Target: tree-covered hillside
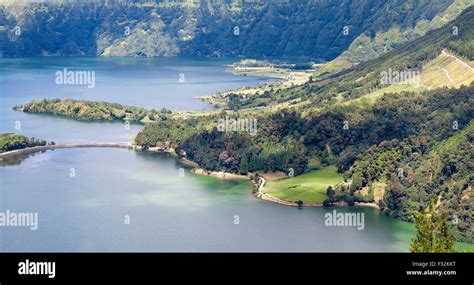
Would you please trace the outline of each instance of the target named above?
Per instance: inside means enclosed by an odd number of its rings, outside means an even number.
[[[3,56],[78,55],[159,56],[238,56],[261,57],[303,57],[319,60],[331,60],[343,52],[360,34],[372,34],[390,29],[394,24],[402,29],[414,27],[421,20],[430,21],[445,10],[454,0],[433,0],[429,1],[399,0],[372,1],[368,0],[342,0],[254,1],[230,1],[223,1],[186,1],[124,1],[95,1],[32,3],[9,1],[0,4],[0,46]]]
[[[173,147],[181,154],[198,163],[200,167],[210,170],[243,173],[261,171],[265,172],[284,171],[299,175],[311,167],[319,167],[335,164],[345,177],[347,181],[336,189],[337,195],[332,199],[346,201],[377,202],[384,211],[394,217],[411,221],[421,206],[434,196],[441,196],[441,201],[451,214],[451,221],[456,215],[460,221],[456,236],[460,240],[472,241],[472,203],[473,171],[472,126],[474,118],[474,85],[457,89],[440,89],[418,93],[410,92],[383,95],[370,109],[353,105],[334,105],[319,113],[302,114],[296,111],[285,110],[269,115],[255,115],[258,122],[258,132],[255,137],[247,132],[219,131],[219,120],[228,114],[184,121],[167,120],[148,126],[138,134],[134,143],[146,147]],[[375,185],[381,185],[383,196],[382,201],[375,201],[373,194]],[[235,114],[231,118],[237,120],[239,116]],[[239,117],[243,120],[249,117]]]
[[[381,187],[384,194],[383,199],[378,202],[384,212],[396,218],[412,221],[419,210],[429,203],[430,199],[436,199],[448,214],[452,231],[456,239],[473,242],[474,232],[472,220],[474,213],[474,198],[472,193],[474,180],[474,121],[471,117],[471,121],[460,130],[453,129],[453,135],[446,138],[442,136],[419,135],[400,141],[396,140],[379,144],[360,154],[352,169],[346,173],[351,183],[343,186],[336,190],[341,199],[371,202],[375,201],[372,195],[377,187]],[[449,119],[445,124],[445,128],[453,127],[453,122],[449,127]],[[467,108],[472,112],[472,106]],[[447,116],[453,114],[447,112]]]

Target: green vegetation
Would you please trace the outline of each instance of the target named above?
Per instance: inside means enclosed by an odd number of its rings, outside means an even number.
[[[443,49],[447,48],[456,55],[467,60],[473,60],[474,56],[472,53],[474,42],[474,16],[474,6],[465,10],[458,18],[446,25],[436,30],[432,30],[422,37],[403,45],[396,49],[389,52],[374,60],[362,63],[354,67],[331,76],[320,81],[316,80],[310,87],[305,87],[313,92],[318,93],[318,99],[312,102],[334,101],[334,95],[341,96],[347,100],[351,100],[373,92],[384,87],[380,81],[380,77],[381,73],[390,69],[395,70],[422,70],[423,66],[440,55]],[[467,28],[457,34],[453,34],[453,26],[462,26]]]
[[[30,147],[39,146],[43,146],[49,144],[55,145],[53,141],[49,143],[44,140],[37,139],[33,137],[32,138],[28,138],[24,136],[17,134],[9,133],[0,134],[0,153]]]
[[[364,62],[342,71],[328,76],[314,76],[313,80],[299,86],[291,88],[266,92],[251,96],[234,98],[231,103],[238,102],[228,106],[234,109],[236,105],[238,108],[271,106],[288,101],[290,107],[295,100],[308,102],[302,108],[312,111],[317,111],[331,105],[336,105],[342,102],[354,100],[377,92],[391,86],[381,83],[381,74],[390,70],[405,71],[422,71],[427,64],[427,70],[421,78],[422,83],[431,77],[430,64],[441,55],[443,50],[447,49],[452,54],[466,61],[474,60],[474,6],[465,10],[459,17],[440,28],[429,32],[425,35],[384,54],[378,58],[370,61]],[[467,84],[471,82],[473,77],[468,73],[458,72],[459,68],[454,68],[451,76],[456,82],[441,86],[453,86],[458,87],[462,83]],[[459,30],[457,34],[453,33],[453,26],[465,28]],[[439,62],[434,62],[435,66],[445,69],[445,65]],[[438,84],[446,82],[446,76],[442,70],[444,77]],[[405,85],[406,90],[412,90],[413,86]],[[456,74],[460,74],[461,78],[455,78]],[[433,88],[440,87],[440,85],[434,85]],[[430,85],[432,83],[424,82]]]
[[[337,67],[337,62],[347,62],[352,64],[377,58],[384,53],[396,48],[402,44],[413,40],[425,34],[429,31],[440,27],[455,19],[463,10],[472,5],[472,1],[468,0],[454,0],[446,9],[437,15],[430,21],[426,19],[422,19],[418,21],[410,27],[402,28],[397,24],[390,27],[389,29],[370,34],[366,33],[359,35],[351,44],[346,51],[340,55],[337,59],[327,64],[331,67]],[[325,67],[326,71],[330,68]]]
[[[373,202],[376,197],[384,213],[403,220],[412,221],[419,207],[434,196],[442,194],[451,219],[457,214],[461,220],[455,235],[456,239],[470,241],[472,237],[471,207],[469,200],[474,170],[467,157],[472,153],[472,123],[474,112],[474,83],[470,86],[457,89],[439,89],[420,93],[406,92],[382,95],[370,108],[353,105],[339,105],[329,106],[318,113],[301,113],[294,110],[283,109],[276,113],[258,115],[250,113],[246,116],[254,115],[258,122],[258,131],[256,137],[244,132],[219,132],[216,127],[219,117],[230,115],[238,118],[236,114],[226,113],[198,119],[178,120],[169,120],[164,124],[151,124],[141,131],[135,142],[148,147],[170,144],[205,169],[242,173],[247,171],[287,171],[293,167],[297,176],[309,169],[309,162],[325,166],[335,163],[339,172],[344,173],[345,182],[335,186],[333,201],[362,202]],[[399,177],[399,168],[403,168],[404,178]],[[451,151],[441,151],[451,144]],[[462,141],[454,145],[452,141]]]
[[[470,61],[464,64],[452,56],[449,51],[445,51],[433,60],[427,63],[423,68],[423,70],[420,76],[420,85],[430,89],[440,88],[445,86],[458,88],[463,85],[469,85],[474,79],[474,72],[473,67],[469,68]]]
[[[438,253],[448,253],[453,252],[454,241],[449,232],[448,222],[446,213],[442,212],[441,213],[436,210],[435,202],[433,199],[429,206],[416,215],[415,222],[417,231],[415,239],[413,237],[410,247],[410,252],[419,253],[427,252]]]
[[[269,61],[263,60],[247,59],[243,59],[233,64],[235,68],[236,67],[242,68],[251,67],[255,68],[262,67],[267,67],[271,66],[271,63]]]
[[[353,202],[376,202],[385,215],[407,221],[418,221],[420,234],[413,246],[414,251],[450,251],[451,245],[447,242],[448,230],[457,241],[474,242],[473,206],[474,168],[474,84],[471,76],[459,71],[459,65],[450,57],[445,59],[444,50],[468,62],[474,60],[474,7],[470,7],[453,21],[389,52],[371,61],[361,63],[338,73],[315,78],[303,84],[286,88],[267,88],[263,92],[243,96],[239,94],[228,94],[227,111],[219,110],[196,116],[168,116],[168,111],[157,112],[114,104],[61,100],[45,100],[18,107],[20,111],[56,114],[78,119],[110,120],[119,119],[145,123],[150,122],[136,137],[135,144],[145,149],[154,147],[173,148],[179,155],[195,162],[204,169],[244,174],[250,172],[288,172],[291,167],[297,177],[268,182],[269,193],[286,200],[330,204],[338,201]],[[243,36],[234,41],[228,39],[235,36],[227,25],[202,27],[209,30],[208,34],[192,33],[194,25],[181,34],[189,39],[181,51],[194,56],[196,49],[206,55],[235,55],[244,49],[250,54],[283,56],[287,53],[297,56],[306,55],[309,45],[313,53],[324,47],[326,57],[333,52],[324,40],[316,46],[307,44],[306,34],[314,39],[325,35],[315,35],[297,26],[307,20],[305,12],[308,6],[268,7],[258,6],[261,19],[244,7],[236,6],[232,13],[242,14],[253,23],[254,31],[245,31],[246,22],[238,17],[223,23],[233,26],[238,22]],[[390,70],[420,70],[423,85],[437,81],[439,85],[429,84],[432,89],[405,84],[387,85],[381,82],[381,74]],[[233,120],[248,119],[258,121],[257,134],[219,130],[219,121],[227,117]],[[446,213],[435,220],[418,211],[435,198]],[[367,18],[367,23],[389,29],[392,23],[385,12],[381,18]],[[426,246],[430,228],[437,231],[434,237],[436,248]],[[444,69],[455,77],[452,84],[439,80]],[[419,4],[416,0],[408,10],[426,9],[427,13],[433,7]],[[315,18],[335,13],[318,7]],[[284,33],[286,24],[299,28],[293,33]],[[385,7],[384,1],[371,1],[374,8]],[[283,35],[288,43],[284,46],[275,44]],[[212,17],[228,17],[220,10],[216,10]],[[288,15],[295,13],[302,17],[280,17],[284,11]],[[431,1],[446,7],[450,1]],[[332,43],[344,46],[338,36]],[[159,21],[170,21],[165,12]],[[146,19],[152,12],[152,8],[142,15]],[[398,12],[391,8],[394,17],[400,17]],[[314,167],[321,170],[313,172],[306,172]],[[458,33],[453,33],[453,26],[459,27]],[[174,23],[179,26],[186,16]],[[226,42],[217,48],[215,43]],[[260,37],[251,37],[255,31]],[[280,24],[272,27],[273,20]],[[142,6],[134,12],[140,14]],[[201,9],[189,13],[202,13]],[[226,44],[232,42],[232,50]]]
[[[303,152],[295,142],[288,141],[288,144],[278,143],[271,143],[271,140],[267,139],[259,141],[254,139],[254,137],[247,133],[230,133],[219,131],[215,128],[210,131],[207,130],[197,133],[186,139],[179,145],[178,150],[182,150],[186,153],[188,158],[197,163],[202,167],[209,170],[218,171],[224,171],[245,174],[240,166],[242,164],[247,164],[246,168],[248,172],[262,171],[269,172],[282,171],[286,172],[289,168],[293,168],[296,175],[303,173],[306,169],[308,161]]]
[[[471,117],[470,123],[461,131],[457,131],[447,139],[442,139],[424,135],[410,138],[402,142],[398,141],[387,142],[371,148],[364,152],[353,165],[352,171],[346,172],[345,177],[354,177],[354,175],[362,175],[362,186],[371,188],[378,181],[384,181],[387,185],[384,197],[379,203],[384,212],[388,215],[405,220],[413,221],[420,207],[424,205],[434,196],[440,198],[449,220],[458,222],[449,224],[454,236],[457,240],[472,241],[473,233],[472,217],[474,208],[471,195],[474,178],[474,165],[472,165],[472,155],[474,151],[474,122]],[[338,194],[353,197],[343,185],[337,190]],[[365,201],[368,197],[357,197]]]
[[[40,101],[33,100],[32,102],[14,107],[14,110],[30,113],[52,114],[80,120],[103,121],[121,120],[132,123],[137,123],[146,124],[152,122],[157,122],[163,119],[172,112],[163,108],[161,111],[151,110],[147,110],[143,108],[130,106],[124,106],[119,104],[113,103],[86,101],[81,101],[69,99],[62,100],[58,99],[44,99]]]
[[[381,97],[385,94],[397,93],[404,92],[413,92],[422,91],[422,88],[417,88],[407,84],[399,84],[395,85],[392,85],[379,89],[353,100],[345,101],[341,104],[345,105],[349,105],[354,104],[358,105],[362,107],[369,106],[373,104]]]
[[[342,176],[338,173],[335,166],[329,166],[318,170],[311,171],[296,177],[278,179],[278,180],[267,181],[264,191],[280,199],[288,201],[295,201],[302,200],[305,204],[310,203],[321,203],[328,198],[327,193],[328,186],[334,186],[343,181]]]
[[[178,120],[168,119],[155,124],[151,124],[145,127],[143,130],[139,132],[135,139],[135,143],[145,149],[151,147],[174,148],[178,147],[186,138],[190,137],[203,128],[198,128],[196,120]]]
[[[474,253],[474,245],[473,243],[455,242],[454,246],[454,250],[455,252],[468,253]]]

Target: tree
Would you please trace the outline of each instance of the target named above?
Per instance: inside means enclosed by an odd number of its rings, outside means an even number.
[[[335,192],[332,187],[333,186],[329,186],[327,189],[327,195],[329,198],[333,198],[335,194]]]
[[[248,160],[246,156],[244,155],[243,155],[240,162],[239,172],[242,174],[247,174],[249,172],[248,167]]]
[[[333,205],[333,201],[330,199],[325,199],[323,202],[323,207],[331,207]]]
[[[267,168],[266,168],[268,171],[275,172],[277,168],[277,164],[275,155],[274,154],[270,154],[268,157],[267,164]]]
[[[258,161],[258,154],[257,154],[254,152],[250,158],[250,160],[249,167],[250,171],[255,171],[259,170],[258,165],[259,167],[258,163],[259,159]]]
[[[432,200],[427,208],[420,211],[415,218],[417,232],[416,236],[412,240],[410,247],[410,251],[415,253],[420,252],[449,253],[454,251],[453,249],[454,243],[453,239],[449,232],[448,222],[446,213],[437,213],[434,200]]]
[[[363,184],[362,175],[360,172],[356,172],[352,177],[351,192],[352,193],[362,188]]]
[[[438,230],[438,233],[434,249],[434,252],[439,253],[444,253],[453,252],[453,250],[454,242],[452,237],[449,233],[449,228],[448,221],[446,213],[442,212],[439,218],[437,232]]]
[[[433,236],[433,225],[431,219],[431,215],[425,211],[419,212],[415,218],[415,222],[417,231],[416,236],[412,241],[410,247],[410,252],[431,252],[432,250],[434,237]]]

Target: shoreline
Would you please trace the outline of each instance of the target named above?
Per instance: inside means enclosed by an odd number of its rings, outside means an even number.
[[[249,178],[251,177],[252,173],[245,175],[236,174],[222,171],[209,171],[198,167],[194,167],[191,171],[193,174],[213,177],[221,179],[231,180],[240,179],[250,179],[256,190],[253,192],[253,196],[259,199],[270,202],[286,206],[295,207],[300,207],[296,202],[294,202],[283,200],[265,192],[264,191],[264,187],[266,183],[265,177],[259,176],[259,183],[256,183]],[[355,202],[353,206],[360,207],[367,207],[374,208],[380,210],[380,207],[376,203],[362,202]],[[348,203],[343,201],[338,201],[333,203],[333,207],[349,207]],[[322,203],[304,203],[302,207],[324,207]],[[180,159],[180,161],[185,160],[194,164],[194,166],[198,164],[186,159]]]
[[[234,180],[238,179],[243,180],[241,179],[249,180],[250,176],[237,174],[221,171],[210,171],[200,168],[196,167],[191,170],[191,173],[199,175],[214,177],[216,178],[228,180]],[[188,161],[190,160],[185,160]]]
[[[239,67],[234,65],[238,62],[234,62],[233,64],[226,65],[228,68],[227,72],[237,76],[261,77],[265,78],[263,85],[253,86],[245,86],[229,90],[217,92],[213,94],[193,97],[200,100],[206,104],[219,107],[226,106],[225,99],[229,93],[234,93],[244,97],[253,95],[259,92],[264,92],[265,88],[275,84],[275,87],[285,89],[290,86],[303,84],[309,80],[308,72],[314,71],[314,69],[308,69],[296,70],[286,67],[272,67],[268,66],[256,67]]]
[[[14,157],[19,155],[50,150],[72,148],[104,147],[123,148],[140,151],[159,153],[165,153],[170,154],[175,157],[177,161],[192,168],[190,172],[194,174],[212,177],[227,180],[251,180],[253,184],[257,189],[252,193],[256,198],[267,201],[286,206],[296,207],[300,207],[296,202],[286,201],[264,192],[264,187],[266,183],[265,178],[259,175],[259,182],[255,183],[251,178],[252,173],[248,173],[247,175],[236,174],[223,171],[211,171],[200,168],[197,163],[184,157],[178,158],[175,149],[171,148],[156,147],[152,147],[145,150],[141,147],[135,145],[130,142],[118,142],[116,143],[95,143],[69,144],[49,145],[32,147],[14,150],[6,152],[0,153],[0,160]],[[368,207],[375,208],[380,210],[380,208],[376,203],[356,202],[355,201],[354,206],[361,207]],[[301,207],[323,207],[323,203],[304,203]],[[347,202],[339,201],[332,205],[339,207],[348,207]]]
[[[263,191],[266,183],[265,178],[259,175],[259,183],[256,184],[251,178],[254,173],[249,173],[246,175],[237,174],[223,171],[211,171],[200,168],[198,164],[195,162],[183,157],[179,158],[174,149],[170,148],[153,147],[144,151],[167,153],[173,155],[180,163],[193,168],[189,171],[196,175],[206,176],[226,180],[250,180],[257,191],[252,191],[253,196],[259,199],[270,202],[286,206],[295,207],[300,207],[297,203],[280,199]],[[376,203],[362,202],[355,202],[353,206],[360,207],[368,207],[377,209],[381,209]],[[301,207],[324,207],[322,203],[304,203]],[[333,203],[333,207],[348,207],[348,203],[343,201],[340,201]],[[138,150],[142,150],[141,147],[133,146],[133,149]]]

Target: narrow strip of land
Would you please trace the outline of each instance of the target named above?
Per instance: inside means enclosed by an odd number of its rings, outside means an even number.
[[[6,158],[13,157],[18,155],[30,153],[47,150],[60,149],[71,148],[94,147],[104,147],[125,148],[129,148],[132,146],[130,142],[117,142],[115,143],[98,143],[68,144],[50,145],[38,146],[20,149],[10,151],[2,153],[0,153],[0,158]]]

